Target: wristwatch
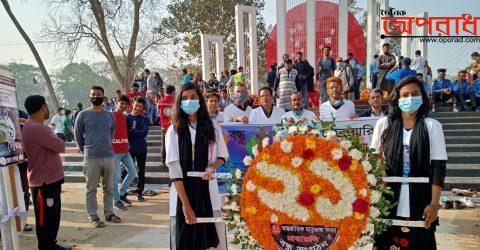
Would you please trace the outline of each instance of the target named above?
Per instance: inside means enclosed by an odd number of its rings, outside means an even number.
[[[436,211],[437,211],[442,207],[439,205],[429,204],[429,206],[430,206]]]

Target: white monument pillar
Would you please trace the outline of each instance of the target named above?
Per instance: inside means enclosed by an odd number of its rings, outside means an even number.
[[[380,0],[379,3],[380,10],[383,10],[388,11],[390,7],[389,4],[389,0]],[[382,48],[383,44],[388,42],[388,38],[384,38],[379,40],[379,50],[382,54]],[[380,25],[379,29],[382,30],[383,30],[383,25],[380,21]],[[380,35],[384,33],[382,32],[380,32]],[[386,35],[385,33],[384,35]]]
[[[413,55],[411,48],[412,42],[412,38],[401,38],[401,54],[402,56],[412,58],[412,53]]]
[[[219,79],[224,68],[224,57],[223,40],[223,36],[216,35],[200,34],[201,38],[201,43],[202,65],[202,74],[204,79],[208,79],[210,73],[215,72],[218,79]],[[210,57],[211,53],[209,44],[214,42],[215,46],[215,57],[216,55],[215,71],[211,67]]]
[[[257,56],[258,52],[257,43],[256,15],[256,8],[253,6],[235,5],[236,22],[237,54],[237,67],[242,66],[246,68],[245,64],[246,60],[245,56],[244,21],[243,15],[247,12],[249,22],[248,26],[249,30],[248,34],[249,38],[250,56],[249,54],[250,64],[249,72],[250,76],[249,82],[251,85],[251,93],[257,94],[258,90],[258,63]]]
[[[365,68],[367,69],[366,73],[367,85],[368,88],[372,88],[370,77],[370,73],[369,66],[373,60],[373,56],[377,53],[377,27],[376,23],[377,15],[377,4],[376,0],[367,0],[367,54],[367,58]]]
[[[307,43],[306,58],[309,62],[310,64],[314,66],[315,72],[316,70],[316,16],[316,0],[307,0],[307,12],[306,25]]]
[[[426,42],[421,43],[419,38],[415,38],[416,42],[415,44],[416,50],[420,50],[424,59],[424,60],[428,60],[428,43]],[[428,36],[428,32],[427,25],[423,25],[422,27],[418,28],[417,29],[418,35],[423,36]],[[426,19],[427,17],[428,19],[428,12],[422,12],[418,14],[418,16]]]
[[[282,61],[282,57],[284,53],[285,55],[286,49],[286,0],[277,0],[276,2],[277,6],[276,10],[277,28],[277,63],[283,62]]]
[[[338,7],[338,56],[340,56],[344,58],[346,58],[348,51],[347,53],[348,45],[348,0],[339,0]]]

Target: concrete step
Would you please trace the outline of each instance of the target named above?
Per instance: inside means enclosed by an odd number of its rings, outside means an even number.
[[[436,119],[437,118],[452,117],[480,117],[480,112],[465,111],[459,112],[452,112],[451,107],[449,112],[438,112],[430,113],[430,115],[429,116]]]
[[[147,172],[146,175],[146,181],[145,179],[146,184],[168,184],[170,183],[170,179],[168,173],[158,172]],[[74,171],[65,171],[65,182],[80,183],[84,183],[85,181],[85,177],[82,172]]]
[[[456,116],[452,114],[451,116],[443,117],[437,117],[433,118],[444,124],[459,123],[480,123],[480,116]]]
[[[449,191],[453,188],[458,188],[462,189],[475,188],[476,190],[480,190],[480,177],[446,177],[445,180],[445,184],[443,190],[447,190]]]
[[[462,136],[466,135],[471,136],[480,136],[480,129],[455,129],[451,130],[451,129],[446,130],[448,129],[444,130],[444,135],[447,136]]]
[[[447,144],[480,144],[480,136],[445,136],[446,145]]]
[[[446,124],[442,124],[442,128],[445,130],[466,129],[478,129],[480,128],[480,124],[478,123],[444,123]]]
[[[63,154],[59,155],[61,156],[62,162],[83,162],[83,155],[77,153],[75,154]],[[148,153],[147,156],[147,162],[161,162],[161,153]]]
[[[168,167],[164,166],[157,162],[146,162],[146,172],[168,172]],[[83,166],[84,166],[83,162],[63,162],[64,171],[72,171],[83,172]]]
[[[476,177],[480,177],[480,164],[458,163],[460,164],[448,163],[447,162],[446,175],[446,176],[451,177],[460,177],[465,176]]]
[[[480,152],[480,144],[447,144],[446,146],[447,148],[447,152]]]
[[[449,163],[465,163],[476,164],[480,164],[480,152],[447,152],[448,160]]]

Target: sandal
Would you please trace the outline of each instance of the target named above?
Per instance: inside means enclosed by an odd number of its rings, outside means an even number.
[[[457,200],[458,201],[454,201],[453,204],[453,208],[456,209],[461,209],[466,208],[466,204],[461,201]]]
[[[471,197],[475,197],[477,196],[477,192],[474,188],[464,189],[453,188],[451,191],[455,194],[461,196]]]
[[[154,196],[158,194],[156,191],[152,190],[147,190],[143,192],[143,195],[146,196]]]
[[[441,205],[443,209],[452,209],[453,207],[453,202],[450,200],[444,200],[446,201],[442,202],[442,205]]]
[[[114,214],[113,213],[111,214],[107,216],[106,216],[105,220],[106,218],[106,221],[113,223],[121,223],[122,221],[122,219]]]
[[[106,227],[105,223],[99,219],[95,219],[97,220],[90,220],[89,224],[90,223],[94,228],[101,228]]]

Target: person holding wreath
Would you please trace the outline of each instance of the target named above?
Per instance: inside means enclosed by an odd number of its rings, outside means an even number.
[[[168,129],[166,135],[166,164],[169,168],[169,173],[172,183],[170,194],[170,201],[171,249],[177,250],[218,249],[227,249],[225,223],[196,223],[196,217],[221,217],[221,204],[217,181],[213,176],[217,168],[225,163],[229,155],[223,136],[222,131],[218,124],[212,121],[208,112],[205,100],[198,85],[190,82],[182,85],[177,94],[173,110],[172,124]],[[188,176],[188,172],[204,172],[201,178]]]
[[[411,249],[436,249],[435,230],[438,225],[438,217],[439,201],[445,177],[447,156],[444,136],[442,126],[438,121],[428,117],[429,99],[420,81],[415,76],[410,76],[401,80],[394,88],[389,100],[390,104],[387,117],[379,119],[375,127],[370,148],[376,149],[374,153],[385,159],[388,167],[385,173],[385,177],[410,177],[410,181],[401,183],[386,182],[393,192],[393,196],[385,197],[394,205],[387,219],[394,219],[406,221],[424,221],[424,227],[410,227],[392,226],[375,238],[374,249],[390,249],[394,248]]]

